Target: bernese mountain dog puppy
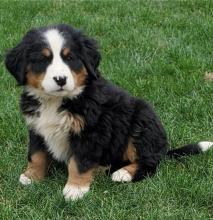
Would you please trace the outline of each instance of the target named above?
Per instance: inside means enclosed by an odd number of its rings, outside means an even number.
[[[49,165],[52,159],[65,163],[68,169],[68,180],[62,192],[66,200],[75,200],[81,198],[88,192],[96,170],[101,166],[110,166],[112,181],[121,182],[138,181],[154,174],[160,162],[166,155],[174,158],[186,155],[197,154],[213,146],[213,142],[202,142],[195,144],[190,144],[174,150],[168,150],[168,143],[165,131],[158,117],[149,104],[142,100],[132,96],[103,78],[98,69],[101,57],[95,40],[88,37],[80,31],[73,28],[68,25],[58,25],[30,30],[18,45],[7,53],[5,63],[8,70],[15,78],[19,85],[23,86],[23,92],[21,98],[21,109],[29,129],[29,138],[28,163],[26,170],[20,176],[20,182],[24,185],[30,184],[34,181],[41,181],[47,173]]]

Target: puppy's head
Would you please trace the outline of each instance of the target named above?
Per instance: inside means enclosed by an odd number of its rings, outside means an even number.
[[[10,50],[6,56],[5,63],[7,68],[17,81],[19,85],[23,85],[48,95],[57,96],[74,96],[80,93],[88,82],[90,82],[98,77],[97,68],[99,64],[101,56],[97,49],[96,42],[92,39],[87,37],[80,32],[67,25],[56,25],[58,26],[46,27],[32,30],[27,33],[19,44],[14,48]]]

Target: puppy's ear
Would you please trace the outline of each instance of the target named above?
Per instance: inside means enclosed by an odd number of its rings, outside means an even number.
[[[10,73],[14,76],[17,81],[19,85],[23,85],[25,80],[26,64],[27,66],[26,59],[26,48],[23,42],[22,42],[19,44],[14,48],[9,51],[6,55],[5,59],[5,63],[6,67]]]
[[[83,56],[82,61],[84,64],[88,72],[93,78],[97,79],[98,77],[97,69],[99,65],[101,58],[101,56],[98,50],[97,42],[95,40],[84,36],[83,43]]]

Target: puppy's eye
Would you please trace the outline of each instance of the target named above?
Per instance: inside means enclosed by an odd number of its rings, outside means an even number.
[[[68,55],[64,58],[68,61],[74,60],[73,59],[73,58],[71,54]]]
[[[42,56],[40,57],[34,57],[30,59],[30,62],[35,63],[45,63],[49,61],[50,60],[46,57]]]
[[[29,58],[28,58],[30,62],[35,63],[45,63],[50,61],[52,56],[51,55],[49,56],[48,57],[43,54],[39,52],[36,52],[29,54]]]

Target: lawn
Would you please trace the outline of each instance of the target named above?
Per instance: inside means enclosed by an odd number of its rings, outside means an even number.
[[[183,144],[203,140],[213,140],[213,82],[204,78],[204,73],[213,73],[213,1],[143,1],[25,1],[12,1],[0,0],[0,49],[2,56],[0,64],[0,185],[0,219],[101,219],[213,219],[213,149],[205,154],[179,160],[163,161],[154,177],[137,183],[121,184],[113,183],[108,176],[101,174],[95,179],[91,190],[82,200],[66,203],[62,195],[62,190],[66,181],[66,173],[63,169],[55,168],[52,173],[44,182],[25,187],[21,186],[18,182],[19,175],[26,165],[28,136],[26,127],[19,111],[19,95],[22,89],[17,87],[14,79],[9,75],[4,66],[3,57],[5,51],[9,48],[13,47],[30,28],[58,23],[66,23],[82,29],[89,35],[95,37],[99,42],[103,58],[100,69],[104,76],[137,97],[141,97],[151,102],[160,116],[168,134],[171,147],[176,147]]]

